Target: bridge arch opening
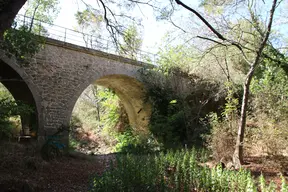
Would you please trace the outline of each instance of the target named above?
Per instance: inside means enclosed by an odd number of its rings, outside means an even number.
[[[101,106],[104,102],[108,108],[110,114],[117,113],[116,116],[118,115],[118,122],[114,122],[114,131],[119,132],[126,131],[122,129],[127,128],[127,124],[135,134],[142,135],[146,135],[148,132],[148,126],[151,113],[151,107],[149,103],[146,99],[146,95],[145,90],[143,84],[136,79],[125,75],[114,74],[116,75],[107,75],[99,78],[84,90],[74,106],[71,121],[72,124],[79,123],[79,120],[75,114],[79,108],[80,102],[85,103],[88,99],[88,102],[96,108],[93,112],[95,115],[95,120],[99,117],[97,113],[99,109],[97,111],[97,102],[99,102]],[[115,109],[115,105],[117,105],[117,111],[110,111]],[[92,111],[87,109],[84,113],[88,113]],[[94,102],[95,103],[91,102],[91,97],[94,97]],[[81,121],[85,121],[82,115]],[[102,127],[98,127],[98,130],[104,128]],[[79,127],[84,124],[80,123]],[[89,121],[89,116],[86,120]],[[113,118],[109,120],[113,121]],[[95,98],[95,94],[97,95]],[[98,120],[100,120],[101,116]],[[87,135],[83,137],[87,137]]]
[[[120,99],[123,104],[128,116],[129,122],[133,129],[137,130],[137,132],[145,134],[147,131],[147,126],[148,126],[151,113],[151,107],[146,99],[145,90],[143,84],[136,79],[125,75],[108,75],[98,79],[94,82],[98,85],[112,89]]]
[[[9,92],[16,101],[21,103],[28,107],[29,105],[29,109],[27,108],[20,110],[23,112],[20,114],[21,124],[21,129],[19,135],[32,136],[36,137],[38,129],[38,114],[35,101],[31,91],[27,84],[19,74],[14,69],[4,62],[5,61],[0,60],[0,82]],[[24,110],[28,109],[30,112]]]

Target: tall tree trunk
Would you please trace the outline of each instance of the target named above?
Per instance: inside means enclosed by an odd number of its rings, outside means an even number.
[[[244,90],[243,99],[242,97],[241,115],[238,130],[235,149],[233,156],[233,162],[236,169],[240,168],[240,167],[243,163],[243,144],[245,131],[247,112],[249,95],[250,91],[250,86],[251,82],[254,72],[255,68],[257,64],[254,63],[252,67],[250,69],[246,77],[246,78],[245,82],[243,86]]]
[[[3,37],[3,35],[6,30],[10,28],[12,24],[15,17],[23,5],[24,5],[27,0],[2,0],[0,4],[0,41]]]
[[[263,51],[266,45],[271,32],[274,14],[276,9],[277,1],[279,0],[273,0],[273,3],[270,11],[270,15],[268,24],[267,29],[262,38],[262,41],[259,46],[256,50],[256,57],[254,61],[250,66],[250,69],[246,77],[246,79],[244,85],[244,91],[241,110],[241,115],[238,130],[238,134],[237,136],[235,150],[233,156],[233,161],[235,168],[239,168],[243,163],[243,148],[244,136],[246,124],[246,115],[248,103],[249,93],[251,81],[256,67],[260,64]]]

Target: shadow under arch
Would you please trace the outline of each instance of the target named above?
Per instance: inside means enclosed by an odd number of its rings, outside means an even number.
[[[14,98],[15,100],[20,101],[30,106],[34,109],[33,113],[28,115],[24,115],[20,116],[21,120],[22,128],[31,129],[35,129],[33,130],[38,131],[39,120],[38,117],[38,111],[35,99],[31,90],[26,82],[17,71],[1,59],[0,60],[0,82],[4,85]]]
[[[143,84],[135,78],[127,75],[119,74],[113,74],[109,75],[103,76],[97,79],[93,83],[107,88],[112,89],[119,98],[125,109],[128,115],[129,123],[133,129],[137,130],[137,133],[144,135],[148,133],[148,127],[151,114],[151,106],[149,102],[145,100],[146,92]],[[75,100],[71,106],[73,106],[70,113],[71,118],[72,111],[76,103],[76,102],[80,95],[84,90],[81,90],[81,92]],[[90,85],[89,83],[85,89]]]

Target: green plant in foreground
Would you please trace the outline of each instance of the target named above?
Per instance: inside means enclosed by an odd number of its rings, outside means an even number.
[[[96,175],[91,179],[90,191],[108,191],[147,191],[151,192],[166,191],[191,191],[195,190],[200,191],[208,191],[227,192],[231,191],[256,192],[258,185],[249,171],[241,169],[238,171],[223,170],[220,165],[212,169],[200,166],[198,163],[201,157],[199,156],[200,152],[193,149],[189,150],[168,151],[165,153],[161,152],[157,154],[139,155],[118,155],[115,165],[101,175]],[[263,191],[271,192],[276,190],[276,185],[272,182],[266,187],[264,177],[259,177],[260,181],[259,188]],[[287,185],[284,178],[282,176],[282,192],[287,192]]]
[[[288,186],[286,182],[285,178],[282,174],[281,176],[281,184],[282,182],[281,187],[281,192],[288,192]]]

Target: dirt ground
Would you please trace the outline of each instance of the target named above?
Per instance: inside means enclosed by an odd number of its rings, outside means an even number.
[[[253,176],[256,177],[260,176],[262,173],[268,184],[271,180],[272,181],[278,186],[278,189],[281,185],[281,181],[280,177],[281,173],[286,179],[286,182],[288,182],[288,157],[286,156],[274,156],[273,158],[271,157],[246,157],[245,160],[245,164],[243,167],[250,170]]]
[[[35,159],[29,163],[29,160],[25,162],[25,166],[21,168],[17,167],[10,166],[3,170],[1,170],[0,177],[0,191],[11,191],[16,192],[25,191],[30,192],[35,191],[52,192],[84,192],[88,191],[89,181],[91,175],[96,174],[102,173],[106,169],[109,164],[109,157],[98,156],[92,159],[83,158],[67,157],[63,157],[59,160],[49,162],[41,161],[34,163]]]
[[[90,177],[94,174],[101,174],[110,164],[110,159],[113,159],[113,155],[106,155],[90,156],[74,152],[55,160],[49,162],[42,160],[41,156],[36,151],[35,147],[32,145],[23,145],[16,143],[0,143],[0,192],[4,192],[8,191],[13,192],[54,192],[54,191],[61,192],[76,192],[88,191]]]
[[[8,191],[13,192],[59,192],[85,192],[89,190],[89,180],[93,174],[101,174],[109,167],[110,161],[114,159],[115,155],[112,154],[108,155],[89,156],[74,152],[60,159],[49,162],[44,161],[38,156],[31,152],[31,148],[24,147],[16,144],[8,147],[8,145],[0,147],[0,192],[4,192]],[[276,160],[262,157],[247,157],[245,160],[246,163],[244,167],[251,170],[253,175],[257,177],[262,173],[270,182],[272,180],[280,185],[279,173],[288,174],[288,157],[280,157]]]

